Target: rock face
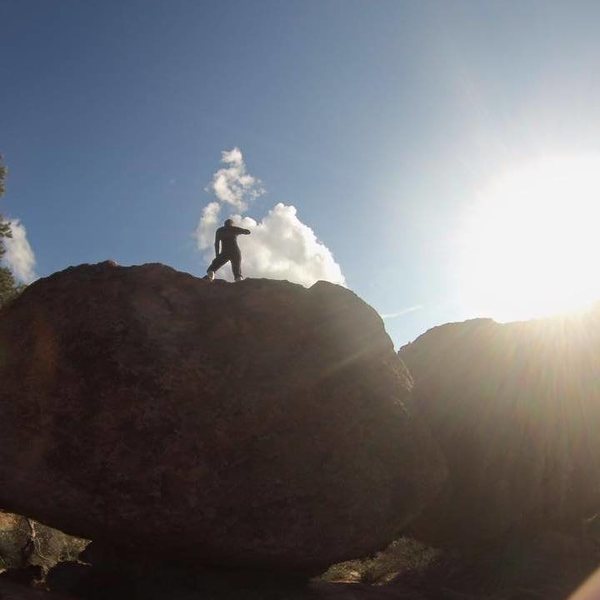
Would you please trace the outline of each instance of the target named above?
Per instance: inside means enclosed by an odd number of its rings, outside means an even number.
[[[414,526],[421,539],[437,542],[459,543],[496,537],[512,528],[526,530],[550,522],[559,523],[591,515],[600,507],[600,311],[594,311],[585,315],[502,325],[485,319],[445,325],[432,329],[399,352],[414,378],[414,410],[421,413],[446,457],[450,473],[445,491]]]
[[[407,412],[408,379],[377,314],[350,291],[321,281],[309,289],[285,282],[253,279],[236,284],[204,281],[158,264],[124,268],[104,263],[72,268],[35,283],[0,314],[0,507],[33,517],[69,533],[154,554],[216,564],[293,569],[319,569],[334,562],[372,552],[391,540],[433,497],[446,473],[430,437]]]

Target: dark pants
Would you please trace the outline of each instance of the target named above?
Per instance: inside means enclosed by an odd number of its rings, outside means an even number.
[[[233,272],[234,278],[242,278],[241,269],[241,252],[231,252],[229,253],[222,253],[217,256],[212,262],[210,266],[208,267],[208,271],[212,271],[215,272],[229,261],[231,261],[232,270]]]

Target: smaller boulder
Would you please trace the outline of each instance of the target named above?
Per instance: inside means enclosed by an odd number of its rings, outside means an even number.
[[[443,492],[410,527],[414,536],[433,543],[455,545],[495,539],[513,530],[534,532],[552,525],[578,527],[582,518],[596,512],[600,502],[600,315],[598,310],[583,315],[504,324],[483,318],[434,328],[400,350],[400,357],[407,365],[414,379],[412,410],[421,416],[440,445],[449,467],[449,478]]]

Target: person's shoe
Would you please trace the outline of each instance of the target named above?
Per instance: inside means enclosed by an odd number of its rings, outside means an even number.
[[[240,276],[236,277],[235,278],[235,282],[239,282],[244,280],[244,277]]]
[[[213,281],[215,277],[215,275],[214,271],[208,270],[210,271],[207,271],[206,279],[210,280],[208,281]]]

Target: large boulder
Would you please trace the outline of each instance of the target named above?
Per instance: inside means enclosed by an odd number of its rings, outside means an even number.
[[[249,280],[235,284],[202,280],[158,264],[124,268],[104,263],[71,268],[35,283],[0,314],[0,506],[36,518],[69,533],[106,543],[198,562],[289,569],[318,569],[338,561],[370,553],[388,542],[433,498],[446,470],[428,434],[406,410],[409,382],[377,313],[347,289],[320,281],[309,289],[283,281]]]
[[[399,351],[414,378],[414,410],[421,414],[439,443],[448,463],[450,476],[443,492],[414,526],[415,533],[429,541],[454,544],[493,539],[510,530],[530,531],[551,523],[567,526],[600,509],[600,310],[580,315],[500,325],[486,318],[436,327]]]

